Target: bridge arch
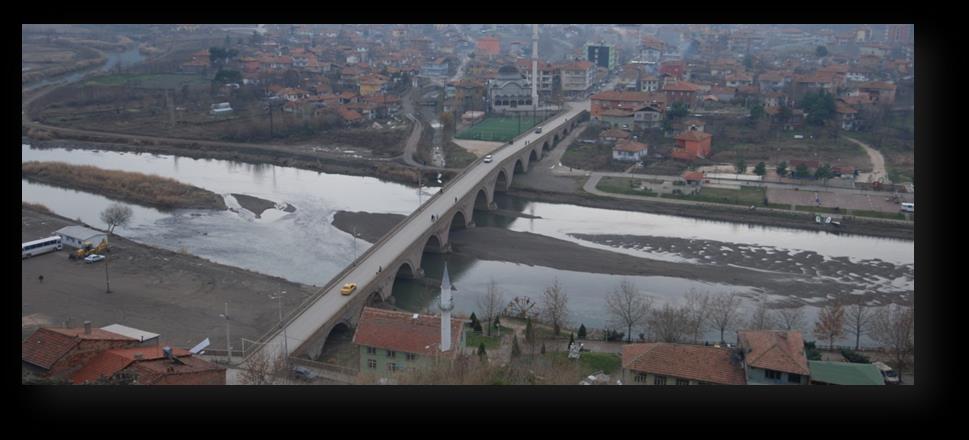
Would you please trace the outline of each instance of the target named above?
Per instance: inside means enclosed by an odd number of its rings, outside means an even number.
[[[437,234],[431,234],[427,239],[423,248],[424,252],[429,252],[427,251],[436,252],[440,252],[444,250],[443,241],[439,238]]]
[[[347,344],[352,342],[353,334],[352,327],[349,322],[344,321],[340,321],[331,328],[322,342],[315,360],[323,362],[326,362],[329,355],[326,350],[327,346],[336,343]]]
[[[558,133],[556,133],[555,135],[554,133],[552,145],[558,145],[560,138]]]
[[[546,151],[547,151],[551,149],[550,147],[550,143],[547,139],[543,144],[542,149]]]
[[[512,173],[516,174],[525,173],[527,169],[525,169],[522,161],[520,157],[519,159],[517,159],[514,165],[514,172]]]
[[[466,227],[468,223],[465,214],[461,210],[457,210],[452,217],[450,224],[450,229],[462,229]]]
[[[481,187],[476,195],[473,207],[474,209],[485,210],[489,209],[492,202],[493,196],[489,198],[489,194],[486,187]]]
[[[416,272],[414,266],[409,262],[402,262],[398,268],[395,274],[395,278],[403,278],[412,279],[416,278]]]
[[[506,191],[510,187],[511,181],[511,177],[514,173],[507,173],[503,168],[497,172],[494,188],[495,191]]]
[[[529,157],[529,161],[528,161],[530,165],[531,166],[541,158],[539,156],[533,148],[530,152]]]

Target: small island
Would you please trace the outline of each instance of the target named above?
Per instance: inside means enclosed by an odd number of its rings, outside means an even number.
[[[59,162],[33,162],[22,163],[22,178],[30,181],[64,188],[84,191],[104,196],[108,198],[158,209],[164,211],[179,209],[203,209],[224,210],[226,206],[222,196],[213,192],[164,177],[139,173],[101,169],[97,167],[84,165],[75,165]]]

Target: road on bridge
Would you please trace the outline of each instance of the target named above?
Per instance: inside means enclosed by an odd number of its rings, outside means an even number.
[[[492,153],[495,159],[490,164],[479,160],[449,184],[442,188],[439,195],[428,200],[398,226],[395,233],[377,242],[349,268],[343,271],[327,284],[323,292],[287,320],[283,330],[278,330],[269,336],[258,350],[254,350],[250,356],[262,351],[268,356],[284,348],[290,355],[313,336],[322,326],[341,314],[356,296],[372,293],[363,289],[386,270],[396,270],[390,266],[435,224],[431,217],[446,213],[472,191],[476,191],[484,179],[506,159],[514,156],[526,148],[532,148],[531,143],[544,135],[531,131]],[[566,123],[589,109],[589,101],[569,103],[569,110],[543,124],[545,134]],[[349,282],[356,283],[360,288],[352,294],[346,296],[339,294],[340,287]]]

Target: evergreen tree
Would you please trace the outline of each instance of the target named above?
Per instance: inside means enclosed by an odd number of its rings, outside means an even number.
[[[480,343],[478,348],[477,351],[477,355],[480,357],[486,357],[487,353],[486,350],[484,343]]]
[[[585,324],[581,324],[579,329],[578,330],[577,338],[580,339],[585,339],[587,334],[587,331],[584,325]]]
[[[543,356],[546,352],[546,347],[544,341],[541,346],[540,352]]]
[[[754,169],[754,173],[759,176],[764,176],[766,173],[766,164],[762,161],[758,163],[757,164]]]
[[[472,324],[473,327],[475,323],[478,322],[478,318],[476,316],[474,312],[473,311],[469,318]]]
[[[776,171],[778,175],[784,177],[787,173],[787,169],[788,165],[786,161],[783,161],[777,166]]]

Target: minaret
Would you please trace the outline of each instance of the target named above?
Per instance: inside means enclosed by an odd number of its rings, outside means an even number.
[[[441,339],[440,350],[443,352],[449,351],[451,348],[452,335],[451,337],[451,310],[454,308],[451,300],[451,293],[452,287],[450,281],[445,261],[441,290],[439,307],[441,310]]]
[[[532,91],[533,111],[537,110],[538,104],[538,84],[540,80],[538,73],[538,45],[539,37],[538,24],[533,24],[532,49]]]

